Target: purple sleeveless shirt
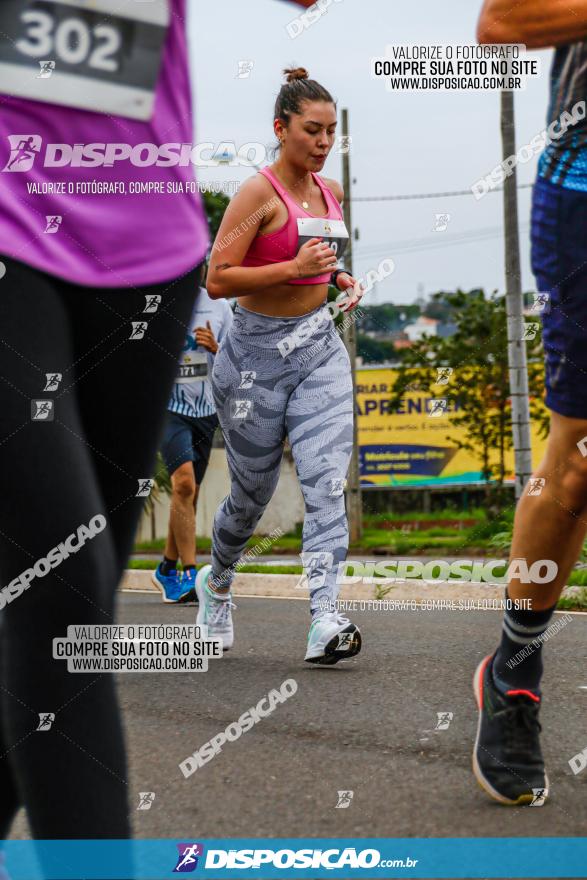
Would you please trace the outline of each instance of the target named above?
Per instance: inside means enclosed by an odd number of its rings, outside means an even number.
[[[155,89],[154,112],[146,121],[0,94],[0,253],[78,285],[105,287],[145,286],[175,279],[199,264],[209,248],[209,231],[203,205],[195,184],[194,166],[188,162],[189,148],[184,146],[182,163],[176,161],[182,145],[195,144],[191,103],[186,32],[186,0],[171,0],[169,25],[165,39],[160,70]],[[104,144],[147,145],[135,163],[128,158],[104,165]],[[98,145],[95,167],[75,167],[76,145]],[[124,187],[123,192],[78,192],[75,185],[114,183]],[[57,160],[66,155],[52,144],[68,144],[75,161],[54,168],[47,165],[47,155]],[[130,186],[161,183],[164,193],[130,193]],[[46,192],[50,183],[64,184],[65,192]],[[23,142],[29,157],[14,149]],[[92,153],[86,148],[83,161],[92,162]],[[150,164],[153,155],[163,164]],[[55,216],[63,219],[52,222],[46,218]],[[169,193],[167,187],[184,190]]]

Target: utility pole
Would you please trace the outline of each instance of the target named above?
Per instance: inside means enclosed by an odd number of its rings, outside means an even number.
[[[346,321],[343,336],[344,343],[350,358],[353,393],[353,407],[354,411],[353,426],[353,447],[347,482],[347,512],[349,523],[349,537],[351,543],[357,543],[362,537],[363,532],[362,523],[362,498],[359,469],[358,421],[356,401],[356,338],[355,323],[353,319]],[[352,276],[353,272],[352,248],[353,244],[353,232],[351,210],[350,146],[348,116],[348,111],[345,107],[342,111],[342,133],[344,141],[348,148],[342,152],[343,187],[345,195],[343,205],[344,221],[349,234],[349,239],[344,259],[345,268]]]
[[[512,427],[515,464],[515,497],[519,498],[532,472],[532,464],[527,361],[524,328],[518,223],[516,170],[514,165],[511,174],[504,179],[504,213],[505,263],[507,329],[509,376],[512,407]],[[501,91],[501,125],[502,153],[504,159],[516,155],[515,138],[514,93],[510,91]]]

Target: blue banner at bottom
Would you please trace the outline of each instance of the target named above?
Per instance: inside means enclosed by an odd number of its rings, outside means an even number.
[[[426,878],[508,878],[587,878],[587,838],[455,838],[265,839],[134,840],[8,841],[0,845],[0,879],[5,880],[161,880],[182,874],[210,878],[255,878],[262,880],[297,878],[408,878],[419,880]]]

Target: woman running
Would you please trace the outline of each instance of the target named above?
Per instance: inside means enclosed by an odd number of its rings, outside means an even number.
[[[112,625],[115,593],[130,552],[155,460],[156,451],[210,236],[200,197],[154,192],[159,180],[187,187],[193,182],[193,166],[176,163],[160,167],[155,162],[160,145],[190,143],[193,137],[185,0],[139,4],[116,0],[105,10],[71,8],[88,4],[21,4],[1,20],[12,63],[0,64],[0,169],[4,168],[0,206],[0,672],[0,837],[4,838],[19,807],[25,806],[34,839],[129,838],[129,790],[123,735],[111,672],[72,673],[53,654],[53,638],[66,636],[68,625]],[[39,78],[38,59],[57,58],[57,77]],[[99,37],[110,53],[99,69],[89,41]],[[56,33],[81,34],[77,42],[57,39]],[[111,153],[99,157],[100,144]]]
[[[231,477],[231,492],[217,510],[213,530],[212,565],[202,567],[195,582],[200,604],[197,622],[208,626],[210,634],[221,637],[225,651],[233,645],[230,586],[237,562],[277,486],[286,434],[290,443],[305,503],[302,556],[310,590],[311,623],[305,660],[328,665],[354,656],[361,650],[360,630],[336,611],[338,565],[347,557],[348,531],[343,492],[353,444],[353,395],[350,360],[325,303],[329,282],[343,290],[352,289],[352,295],[344,295],[346,312],[356,305],[362,294],[360,284],[346,272],[334,270],[349,238],[341,212],[342,188],[336,181],[318,177],[335,140],[336,104],[327,90],[300,68],[284,71],[288,79],[278,94],[274,114],[274,130],[281,144],[278,161],[245,182],[226,210],[211,255],[207,289],[211,298],[238,297],[234,322],[216,356],[211,380]]]

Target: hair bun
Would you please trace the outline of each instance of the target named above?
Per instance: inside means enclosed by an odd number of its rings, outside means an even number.
[[[284,69],[283,73],[284,73],[286,77],[286,81],[289,83],[295,80],[301,80],[309,78],[309,74],[307,70],[302,67],[297,67],[299,68]]]

